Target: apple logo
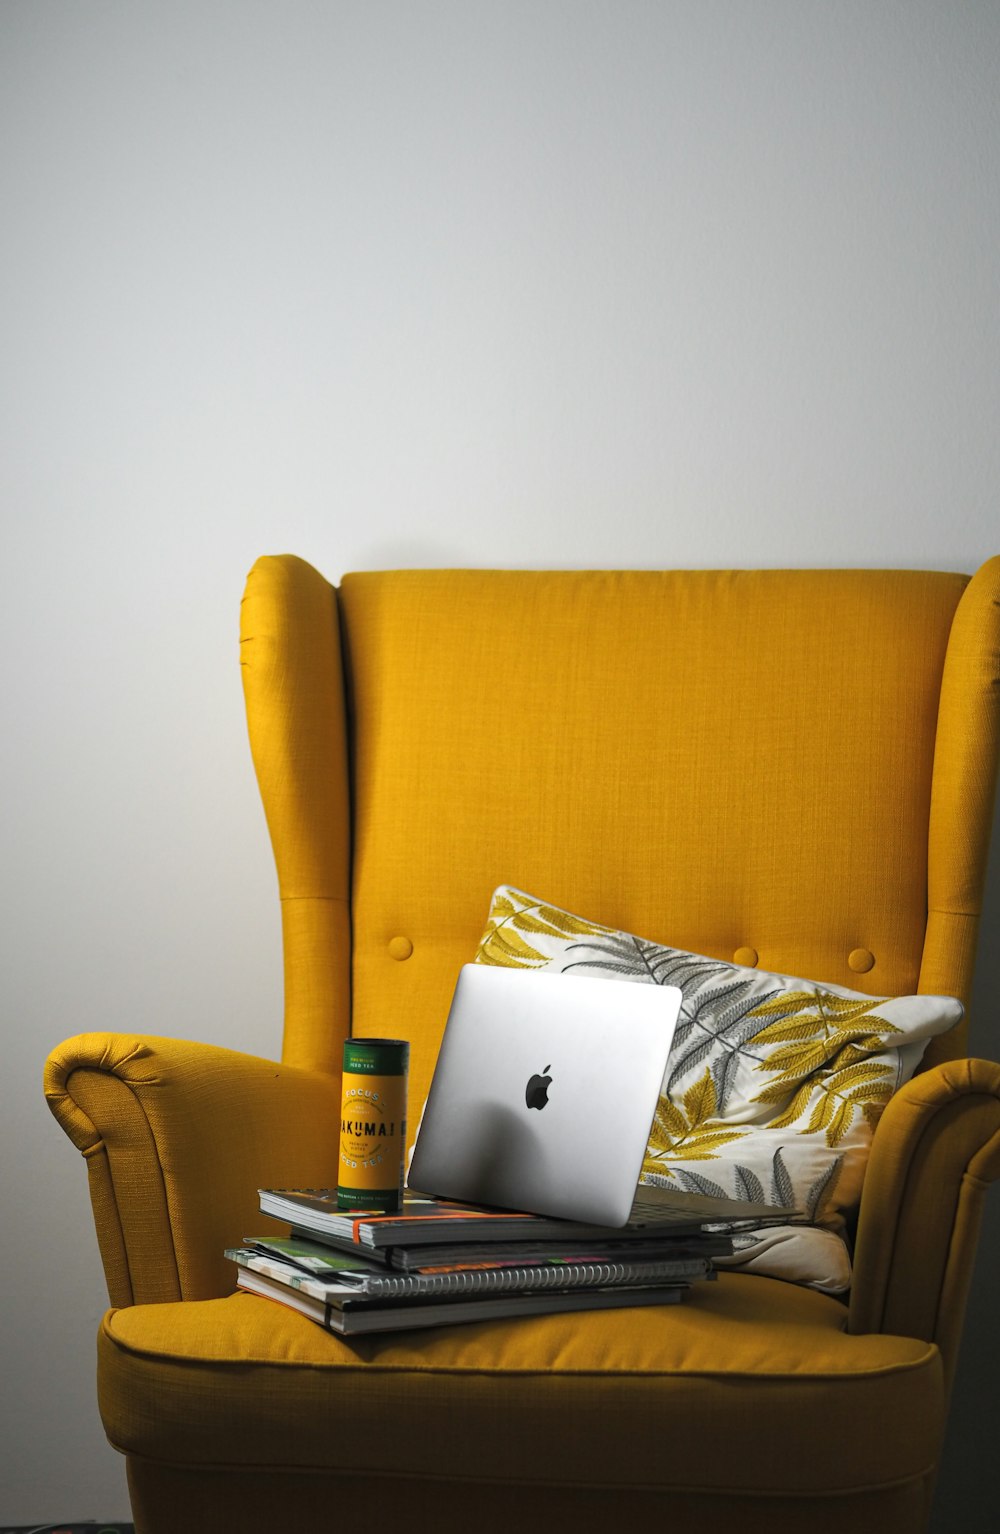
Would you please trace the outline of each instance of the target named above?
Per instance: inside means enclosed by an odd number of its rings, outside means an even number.
[[[529,1079],[525,1093],[525,1100],[528,1108],[541,1110],[548,1102],[548,1088],[552,1079],[550,1075],[534,1073]],[[547,1073],[550,1068],[547,1064],[544,1069]]]

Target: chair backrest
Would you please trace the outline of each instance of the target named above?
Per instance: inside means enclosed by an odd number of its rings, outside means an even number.
[[[286,1060],[337,1070],[344,1030],[411,1038],[413,1102],[423,1100],[458,967],[474,954],[493,888],[506,882],[595,920],[719,958],[753,949],[759,965],[882,995],[935,990],[968,999],[995,789],[1000,693],[1000,557],[974,576],[912,571],[562,572],[458,570],[348,574],[337,591],[300,559],[261,559],[250,574],[243,610],[243,661],[251,739],[278,867],[285,919]],[[964,1032],[934,1042],[931,1060],[964,1053]]]

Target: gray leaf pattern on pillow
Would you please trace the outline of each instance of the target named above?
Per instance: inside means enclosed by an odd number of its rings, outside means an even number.
[[[763,1056],[746,1048],[767,1025],[767,1020],[749,1015],[762,1003],[779,994],[778,987],[761,993],[759,974],[734,979],[733,965],[697,957],[640,939],[612,934],[585,942],[569,944],[568,953],[594,952],[603,957],[575,959],[564,967],[566,972],[573,969],[610,971],[625,977],[679,987],[683,1000],[671,1054],[670,1073],[664,1084],[667,1091],[704,1061],[710,1059],[719,1112],[727,1107],[739,1060],[745,1055],[758,1064]]]
[[[606,975],[679,988],[683,1001],[642,1170],[642,1182],[796,1210],[815,1226],[760,1230],[757,1249],[746,1259],[756,1272],[771,1272],[838,1291],[849,1283],[849,1264],[840,1234],[860,1195],[871,1136],[886,1100],[915,1070],[928,1038],[956,1024],[963,1011],[955,998],[925,995],[877,997],[838,985],[743,966],[665,945],[584,918],[506,885],[495,892],[475,961],[595,977]],[[832,1275],[830,1245],[841,1252],[839,1278]]]

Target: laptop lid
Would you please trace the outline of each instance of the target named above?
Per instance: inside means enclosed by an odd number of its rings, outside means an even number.
[[[467,963],[460,973],[407,1178],[409,1186],[426,1194],[611,1226],[623,1226],[629,1218],[680,1007],[681,992],[675,987]]]

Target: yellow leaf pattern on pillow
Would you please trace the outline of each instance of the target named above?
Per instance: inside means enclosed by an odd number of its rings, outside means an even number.
[[[600,936],[608,930],[541,902],[525,907],[517,906],[505,896],[494,901],[486,931],[475,956],[475,961],[510,967],[533,968],[551,963],[551,956],[533,947],[524,937],[525,933],[543,937]]]
[[[954,998],[935,996],[874,997],[843,987],[742,965],[677,948],[581,918],[508,885],[496,890],[476,961],[580,976],[625,978],[639,983],[678,986],[682,1004],[642,1170],[643,1181],[801,1211],[805,1217],[839,1232],[859,1198],[872,1131],[892,1093],[912,1075],[928,1039],[958,1022],[963,1010]]]
[[[722,1147],[744,1136],[750,1130],[729,1125],[716,1117],[717,1103],[715,1088],[710,1072],[707,1068],[702,1076],[687,1089],[680,1105],[667,1096],[659,1097],[642,1173],[659,1172],[672,1177],[669,1161],[714,1160]]]

